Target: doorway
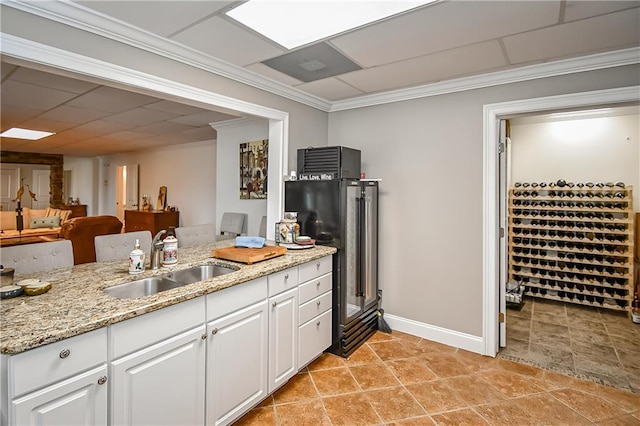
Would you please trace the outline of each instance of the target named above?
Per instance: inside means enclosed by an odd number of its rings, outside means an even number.
[[[573,260],[569,274],[576,279],[581,279],[576,299],[562,288],[566,279],[554,280],[556,266],[540,266],[557,261],[557,256],[567,254],[557,249],[549,251],[549,234],[555,234],[557,221],[548,219],[547,213],[555,215],[556,207],[547,207],[548,184],[555,185],[558,179],[568,176],[567,183],[584,186],[584,182],[601,180],[603,186],[608,177],[624,176],[623,180],[629,185],[637,187],[639,162],[637,134],[638,101],[637,94],[630,97],[635,105],[632,109],[619,106],[627,103],[615,101],[599,104],[581,104],[581,111],[576,111],[577,104],[534,112],[506,113],[495,118],[510,118],[511,142],[505,145],[510,166],[506,178],[511,198],[516,193],[514,186],[519,186],[518,194],[535,194],[541,198],[522,202],[534,201],[540,215],[532,219],[514,215],[508,222],[509,226],[500,225],[512,238],[516,233],[535,234],[528,242],[547,246],[546,250],[530,249],[529,245],[514,247],[527,252],[524,256],[512,256],[505,259],[515,267],[524,269],[524,274],[516,277],[521,284],[529,284],[524,304],[506,310],[506,346],[497,356],[577,376],[640,393],[640,380],[635,359],[630,342],[637,340],[634,327],[624,311],[613,309],[605,303],[601,308],[602,299],[613,304],[614,298],[596,297],[598,287],[582,285],[594,277],[572,272],[601,266],[599,260],[587,261],[594,258],[584,246],[568,253]],[[617,119],[616,126],[620,124],[620,116],[626,116],[634,125],[629,137],[617,137],[612,127],[607,131],[608,145],[589,162],[584,156],[588,148],[589,136],[596,131],[591,124],[602,124],[609,117]],[[581,147],[575,146],[579,139],[568,140],[573,146],[549,145],[550,133],[541,139],[539,134],[532,142],[522,138],[524,134],[544,127],[557,131],[561,128],[573,130],[571,136],[578,136],[579,130],[592,129],[581,137]],[[637,211],[638,201],[629,201],[634,203],[623,216],[631,220],[618,222],[616,226],[624,227],[629,239],[633,240],[633,211]],[[605,156],[612,159],[611,149],[626,149],[619,144],[631,144],[634,148],[617,156],[631,156],[626,162],[619,159],[607,167]],[[627,291],[633,294],[633,253],[626,262],[629,286]],[[571,223],[568,231],[558,228],[558,232],[570,232],[591,225],[588,221]],[[504,301],[504,293],[494,289],[499,304]],[[499,260],[502,266],[505,258],[500,251]],[[579,161],[587,161],[591,167],[586,167]],[[620,172],[627,162],[627,173]],[[516,219],[522,226],[513,228]],[[556,151],[567,150],[562,157]],[[531,148],[540,150],[538,154],[534,154]],[[581,198],[587,191],[578,191]],[[514,269],[509,269],[512,279]],[[542,161],[536,162],[536,155]],[[525,193],[523,185],[528,185]]]

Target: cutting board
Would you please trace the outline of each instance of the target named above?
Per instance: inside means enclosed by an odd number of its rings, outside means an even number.
[[[250,264],[280,256],[287,252],[286,247],[274,246],[266,246],[261,248],[229,247],[215,249],[211,252],[213,257],[227,260]]]

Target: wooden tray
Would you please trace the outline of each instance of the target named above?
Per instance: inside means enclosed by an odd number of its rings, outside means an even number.
[[[280,256],[286,253],[287,251],[286,247],[274,246],[266,246],[261,248],[229,247],[212,250],[212,257],[249,264],[250,264]]]

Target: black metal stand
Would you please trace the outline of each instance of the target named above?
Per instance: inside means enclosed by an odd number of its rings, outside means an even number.
[[[19,236],[24,228],[21,203],[22,202],[18,201],[16,210],[17,214],[16,219],[16,229],[18,230],[19,234]]]

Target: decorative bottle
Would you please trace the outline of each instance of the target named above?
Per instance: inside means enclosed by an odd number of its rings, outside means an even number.
[[[168,266],[175,265],[178,260],[178,241],[175,235],[175,228],[170,226],[167,236],[163,241],[164,242],[163,251],[163,266]]]
[[[134,249],[130,252],[129,257],[129,274],[138,274],[145,271],[145,253],[140,248],[139,240],[137,238]]]
[[[636,292],[635,291],[632,307],[632,322],[636,324],[640,324],[640,301],[638,297],[638,293]]]

